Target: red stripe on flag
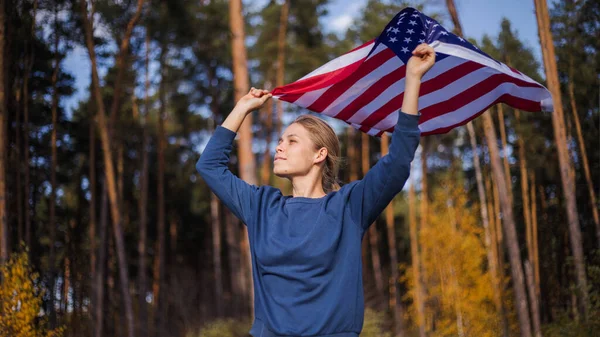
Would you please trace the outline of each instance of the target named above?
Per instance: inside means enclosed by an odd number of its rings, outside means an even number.
[[[406,65],[403,66],[382,77],[381,79],[366,90],[351,103],[336,114],[335,118],[337,118],[346,120],[353,116],[357,111],[369,103],[390,86],[401,79],[405,77],[406,69]]]
[[[449,69],[443,73],[433,78],[428,80],[421,85],[419,92],[419,96],[423,96],[430,93],[441,89],[447,86],[465,76],[475,71],[484,67],[485,66],[475,62],[466,62]]]
[[[279,99],[290,103],[293,103],[302,96],[305,94],[303,93],[299,93],[297,94],[286,94],[280,97]]]
[[[422,84],[419,92],[421,97],[422,96],[441,89],[474,71],[483,67],[481,64],[473,62],[465,62],[450,69],[434,78],[428,80]],[[395,111],[400,109],[403,101],[403,93],[396,96],[383,106],[368,116],[361,124],[371,126],[375,125]]]
[[[365,133],[369,133],[367,132],[372,128],[362,125],[361,125],[359,129],[361,131]]]
[[[522,87],[539,87],[539,85],[517,79],[514,78],[505,74],[495,74],[452,97],[451,99],[434,104],[421,110],[422,117],[420,122],[424,122],[449,112],[454,111],[481,97],[506,82],[510,82]]]
[[[326,108],[354,84],[386,62],[393,57],[397,57],[391,49],[387,48],[371,58],[367,60],[354,72],[352,74],[341,81],[335,84],[328,89],[312,104],[307,108],[312,111],[321,112]]]
[[[502,102],[512,106],[518,109],[524,110],[528,108],[536,108],[541,110],[541,104],[537,102],[510,95],[511,94],[504,94],[497,99],[486,106],[486,108],[470,116],[466,119],[458,123],[445,127],[436,129],[431,131],[423,132],[420,134],[423,136],[446,133],[455,128],[459,126],[467,124],[470,121],[478,117],[482,114],[488,109],[492,106],[498,103]]]
[[[295,82],[276,88],[271,93],[276,96],[287,94],[297,94],[320,89],[332,85],[351,74],[361,65],[368,56],[366,56],[346,66],[321,74],[309,77],[305,79],[301,79]],[[372,40],[348,52],[347,54],[358,50],[364,48],[373,42]],[[373,49],[371,49],[370,54]]]
[[[364,59],[363,58],[345,67],[326,73],[314,76],[306,79],[297,81],[281,87],[275,88],[271,93],[276,96],[287,94],[294,94],[303,93],[320,89],[332,85],[351,74],[363,63]]]

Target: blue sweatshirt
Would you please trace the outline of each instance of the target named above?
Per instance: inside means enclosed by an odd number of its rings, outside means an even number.
[[[283,196],[279,189],[268,186],[256,186],[248,184],[234,175],[228,168],[229,157],[236,134],[222,126],[218,126],[197,163],[197,169],[210,188],[233,213],[247,225],[251,255],[255,300],[255,318],[250,334],[255,337],[296,337],[301,336],[324,337],[357,337],[362,330],[364,317],[364,307],[361,254],[361,240],[369,226],[401,190],[409,176],[411,162],[419,142],[418,116],[400,112],[391,139],[389,153],[378,161],[361,180],[351,182],[321,198]]]

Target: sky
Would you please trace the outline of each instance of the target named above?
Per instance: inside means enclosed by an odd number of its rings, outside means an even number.
[[[486,34],[492,37],[498,36],[501,20],[505,17],[511,21],[512,29],[517,31],[519,38],[533,51],[534,55],[541,64],[541,48],[540,50],[533,0],[455,0],[455,2],[464,33],[467,37],[474,38],[478,41]],[[74,95],[63,101],[68,114],[76,106],[78,101],[86,99],[89,94],[88,88],[90,80],[89,76],[90,72],[89,57],[84,47],[78,46],[65,58],[65,67],[68,72],[75,76],[77,89]],[[343,33],[352,24],[353,20],[359,16],[367,1],[363,0],[332,0],[328,8],[328,15],[320,19],[326,32]],[[437,11],[445,13],[445,1],[439,0],[440,5]],[[442,23],[446,28],[451,28],[449,14]],[[262,6],[267,0],[252,1],[253,6]],[[243,3],[250,4],[249,0]]]

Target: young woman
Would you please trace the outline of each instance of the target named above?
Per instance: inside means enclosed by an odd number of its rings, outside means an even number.
[[[268,186],[251,186],[228,171],[229,156],[236,133],[246,115],[264,104],[271,96],[266,90],[253,89],[240,100],[221,126],[216,129],[197,164],[197,169],[210,188],[235,215],[247,225],[250,245],[255,299],[255,318],[250,334],[255,337],[305,336],[320,337],[357,337],[362,330],[364,311],[361,256],[361,240],[369,226],[402,189],[409,175],[410,165],[419,142],[420,134],[418,127],[418,99],[421,79],[434,63],[435,53],[429,45],[421,44],[415,48],[406,68],[404,100],[391,139],[390,151],[360,180],[349,183],[340,188],[336,181],[340,152],[339,141],[332,128],[320,119],[309,115],[301,116],[288,126],[279,140],[274,161],[274,174],[289,179],[293,187],[293,194],[284,196],[279,189]]]

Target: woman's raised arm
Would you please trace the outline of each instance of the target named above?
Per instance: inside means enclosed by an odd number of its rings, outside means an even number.
[[[229,209],[248,226],[252,223],[252,216],[255,210],[259,191],[258,187],[247,183],[233,174],[228,167],[229,160],[236,134],[246,115],[266,102],[272,96],[265,90],[259,90],[252,88],[249,93],[240,99],[233,110],[228,116],[222,125],[217,127],[196,165],[197,170],[210,188]]]
[[[355,183],[350,193],[349,205],[353,219],[358,224],[366,231],[371,224],[402,189],[409,176],[410,170],[410,165],[419,142],[420,136],[420,131],[418,127],[418,100],[422,76],[432,67],[435,61],[435,53],[432,47],[426,44],[420,44],[413,52],[413,56],[409,60],[406,71],[404,97],[401,110],[398,114],[398,120],[392,135],[388,154],[380,159],[367,173],[363,179]]]

